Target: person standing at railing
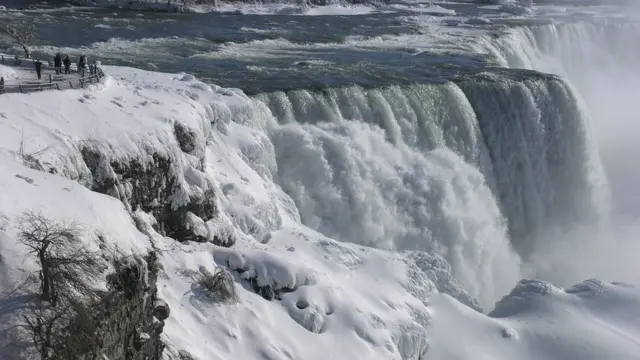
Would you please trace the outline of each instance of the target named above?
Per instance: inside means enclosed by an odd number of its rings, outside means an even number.
[[[38,58],[34,63],[38,80],[41,80],[42,64]]]
[[[68,55],[66,55],[65,60],[64,58],[63,62],[65,69],[65,74],[69,74],[71,73],[70,69],[71,63],[71,61]]]
[[[61,72],[62,64],[62,60],[60,52],[59,54],[58,52],[54,58],[55,75],[60,75],[62,71]]]
[[[85,55],[81,55],[78,64],[78,70],[81,74],[81,77],[84,77],[85,75],[86,62],[86,58]]]

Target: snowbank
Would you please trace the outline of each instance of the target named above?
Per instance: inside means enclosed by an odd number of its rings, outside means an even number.
[[[273,145],[264,132],[267,110],[237,90],[207,85],[186,74],[161,74],[127,68],[104,67],[109,76],[103,83],[83,90],[0,95],[0,289],[4,294],[36,265],[24,260],[24,249],[15,243],[14,217],[26,209],[39,209],[54,218],[75,218],[87,227],[86,244],[96,247],[95,230],[126,254],[143,253],[154,247],[159,253],[160,269],[157,291],[172,309],[162,335],[168,346],[165,354],[177,358],[181,349],[200,359],[404,359],[529,359],[633,359],[640,353],[640,294],[635,288],[590,281],[565,291],[541,282],[523,282],[496,307],[489,317],[477,311],[479,305],[451,276],[450,267],[442,258],[421,252],[394,253],[335,241],[301,225],[299,213],[292,200],[271,180],[276,167]],[[204,268],[212,273],[217,265],[232,273],[240,302],[214,305],[198,288],[197,274]],[[186,206],[178,243],[156,224],[163,221],[164,204],[174,212]],[[0,320],[3,331],[19,321],[18,311],[3,311]],[[92,163],[88,153],[97,154],[105,161]],[[139,189],[158,191],[156,199]],[[232,243],[219,242],[219,238],[234,238]],[[176,186],[155,186],[166,181]],[[137,177],[130,175],[135,163]],[[0,335],[3,347],[9,341]]]
[[[19,78],[18,74],[16,70],[10,67],[2,65],[0,65],[0,77],[4,78],[5,80],[5,84],[7,84]]]
[[[497,304],[490,318],[469,311],[445,296],[433,297],[432,306],[437,312],[433,317],[430,356],[437,359],[477,359],[479,354],[491,359],[546,359],[550,360],[573,359],[638,359],[640,328],[640,294],[637,288],[622,284],[608,284],[595,280],[588,280],[565,290],[557,288],[550,284],[538,281],[523,281],[507,296]],[[459,339],[463,339],[464,346],[454,346]],[[457,333],[453,338],[450,333]]]

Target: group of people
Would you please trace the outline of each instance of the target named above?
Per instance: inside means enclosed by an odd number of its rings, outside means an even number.
[[[64,65],[64,72],[65,74],[69,74],[72,72],[70,71],[71,61],[68,54],[67,54],[63,60],[61,53],[57,53],[54,58],[54,66],[56,75],[60,75],[62,72],[62,65]]]
[[[53,63],[56,75],[61,75],[63,66],[64,66],[64,74],[71,74],[71,60],[68,54],[63,59],[61,54],[57,53],[53,59]],[[99,63],[94,60],[93,64],[88,64],[87,57],[86,55],[80,55],[77,65],[78,72],[80,73],[81,77],[85,76],[86,69],[88,68],[90,75],[97,74]],[[38,80],[41,80],[43,63],[38,58],[34,62],[36,73]],[[4,77],[0,77],[0,94],[4,93],[5,80]],[[19,60],[16,55],[16,63],[17,65]],[[2,61],[4,62],[4,57],[2,57]],[[52,66],[50,62],[48,66]]]
[[[64,65],[64,74],[70,74],[71,72],[70,68],[71,64],[71,60],[68,54],[62,60],[62,55],[58,52],[54,58],[54,65],[56,76],[62,74],[62,66]],[[90,74],[94,74],[97,70],[97,66],[95,60],[93,64],[89,64],[86,55],[81,55],[77,64],[77,68],[83,77],[88,67]]]
[[[63,60],[61,53],[57,53],[53,60],[55,72],[56,75],[62,75],[62,68],[64,65],[64,74],[71,74],[71,60],[68,54]],[[77,64],[77,69],[83,78],[88,67],[90,75],[93,75],[97,70],[97,65],[94,60],[94,64],[88,64],[87,57],[86,55],[81,55]],[[42,68],[43,63],[39,60],[35,60],[34,64],[38,80],[41,80]]]

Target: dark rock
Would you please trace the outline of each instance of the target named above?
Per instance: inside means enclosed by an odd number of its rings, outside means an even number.
[[[267,300],[273,300],[275,297],[275,293],[272,287],[268,285],[267,286],[259,287],[257,293]]]
[[[170,309],[168,305],[165,301],[161,300],[156,300],[154,303],[154,316],[161,321],[163,321],[170,317]]]
[[[156,286],[157,274],[156,257],[155,253],[150,253],[145,259],[138,258],[126,263],[117,263],[115,272],[107,277],[108,283],[108,292],[101,301],[95,315],[98,320],[99,324],[95,332],[97,338],[95,348],[92,353],[103,357],[94,357],[87,355],[84,360],[108,358],[110,360],[161,360],[163,351],[165,346],[161,339],[161,335],[164,323],[154,317],[155,311],[154,304],[162,301],[157,298],[157,290]]]
[[[174,124],[174,134],[182,151],[191,155],[197,147],[197,133],[188,127],[184,124],[180,122],[176,121]]]
[[[269,301],[276,300],[281,300],[283,294],[292,292],[297,290],[286,287],[275,289],[270,285],[260,286],[256,278],[250,278],[249,281],[251,286],[255,293],[261,296],[265,299]]]
[[[197,360],[196,358],[187,351],[185,350],[180,350],[178,353],[180,360]]]

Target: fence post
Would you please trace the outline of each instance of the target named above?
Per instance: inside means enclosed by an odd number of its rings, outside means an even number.
[[[43,87],[41,83],[39,86],[41,92],[42,90],[43,92]]]
[[[5,62],[4,55],[2,55],[2,63],[4,63]]]
[[[19,86],[20,93],[23,93],[22,87],[20,83]]]
[[[69,84],[71,89],[74,89],[73,85],[71,80],[69,80]]]
[[[52,83],[52,74],[49,74],[49,82]]]
[[[57,84],[55,84],[57,88],[57,90],[60,90],[60,87],[58,82],[55,83]]]

